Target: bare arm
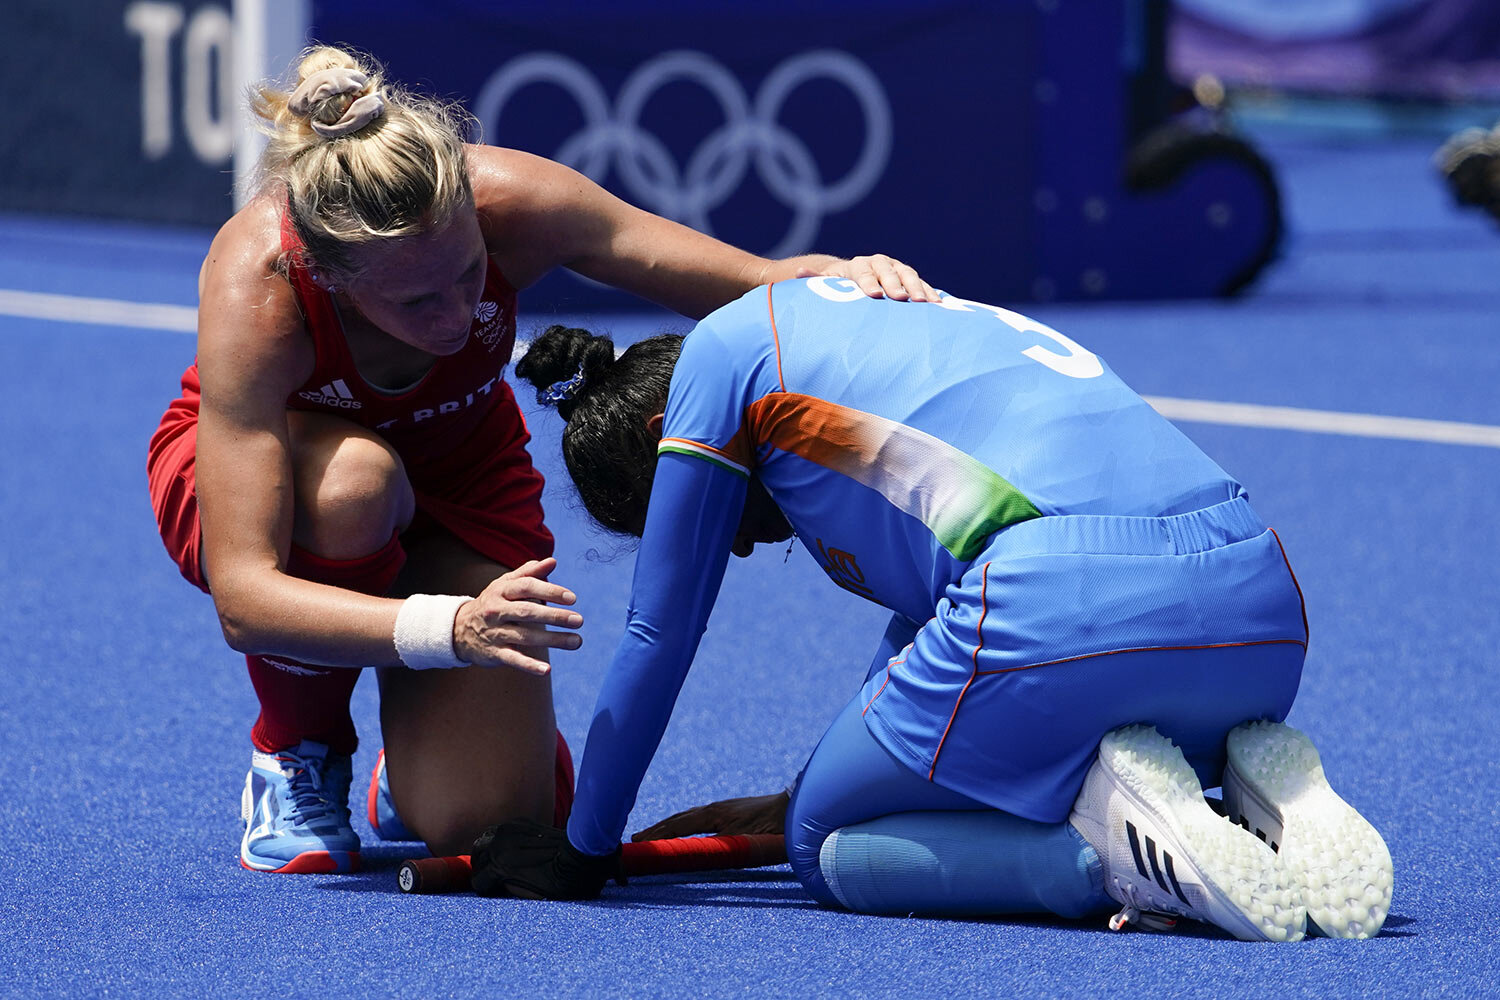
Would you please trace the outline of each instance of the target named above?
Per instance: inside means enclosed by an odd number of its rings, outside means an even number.
[[[293,500],[286,399],[311,371],[314,357],[290,286],[269,267],[276,244],[266,245],[264,222],[252,210],[235,217],[216,237],[202,271],[199,317],[199,372],[203,389],[197,447],[197,489],[204,530],[204,563],[226,639],[237,650],[254,653],[278,653],[309,662],[336,665],[384,665],[398,663],[392,638],[399,603],[290,577],[284,572],[291,544]]]
[[[776,261],[745,252],[692,229],[627,204],[576,171],[538,156],[480,145],[469,149],[476,199],[488,243],[503,272],[518,286],[529,285],[559,265],[698,319],[758,285],[787,278],[823,274],[853,278],[867,294],[934,300],[937,294],[908,266],[882,254],[845,260],[817,253]]]
[[[230,221],[216,238],[202,272],[199,318],[199,372],[203,390],[197,446],[197,489],[204,530],[204,564],[227,642],[243,652],[282,654],[305,662],[343,666],[399,665],[392,633],[402,601],[375,597],[286,575],[294,515],[293,482],[286,399],[313,369],[313,352],[290,286],[270,269],[277,243],[267,241],[266,222],[251,209]],[[575,634],[547,632],[545,626],[575,627],[582,622],[575,613],[539,603],[572,604],[572,594],[544,579],[554,564],[549,560],[526,565],[496,580],[479,598],[464,605],[455,624],[455,650],[466,662],[510,665],[536,673],[546,673],[547,663],[524,651],[527,646],[578,646]]]

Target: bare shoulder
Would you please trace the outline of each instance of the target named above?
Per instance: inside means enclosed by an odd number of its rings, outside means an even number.
[[[523,289],[557,266],[569,265],[581,254],[606,241],[610,230],[618,227],[620,218],[638,213],[574,169],[536,155],[517,150],[486,146],[469,146],[468,151],[469,168],[480,225],[491,255],[514,286]]]
[[[544,157],[518,150],[487,146],[470,146],[468,160],[477,211],[487,238],[503,245],[511,237],[519,235],[528,240],[546,237],[570,216],[591,215],[604,211],[616,200],[582,173]]]
[[[482,218],[546,209],[569,195],[594,186],[592,182],[575,170],[546,158],[519,150],[485,145],[470,145],[465,149],[477,208]]]
[[[567,267],[586,277],[619,288],[691,316],[701,317],[757,284],[768,262],[674,221],[653,214],[616,197],[577,170],[532,154],[493,147],[469,146],[469,168],[481,227],[491,258],[515,288],[525,288],[558,267]]]
[[[211,381],[216,369],[233,368],[237,378],[244,378],[247,366],[276,383],[299,382],[311,365],[311,349],[296,296],[281,269],[280,206],[273,198],[257,198],[230,218],[215,235],[200,272],[199,339],[200,374]]]
[[[258,280],[278,273],[277,263],[281,254],[279,205],[269,198],[258,198],[245,206],[224,223],[214,237],[200,271],[199,290],[201,296],[216,295],[258,285]]]

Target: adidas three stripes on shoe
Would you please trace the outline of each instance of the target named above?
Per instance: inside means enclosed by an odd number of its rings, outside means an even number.
[[[1285,876],[1272,849],[1252,834],[1218,815],[1205,802],[1199,781],[1179,749],[1150,726],[1129,726],[1106,734],[1069,819],[1072,825],[1096,849],[1104,869],[1105,892],[1123,907],[1110,924],[1116,930],[1131,922],[1147,927],[1171,926],[1173,915],[1210,923],[1243,940],[1296,941],[1305,935],[1305,908]]]

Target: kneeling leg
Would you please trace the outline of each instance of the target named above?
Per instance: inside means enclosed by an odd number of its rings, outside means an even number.
[[[891,756],[868,734],[857,699],[841,712],[810,758],[788,809],[787,842],[793,869],[818,901],[865,913],[979,915],[1048,912],[1074,918],[1109,906],[1097,853],[1066,823],[1042,824],[1002,812],[923,779]]]

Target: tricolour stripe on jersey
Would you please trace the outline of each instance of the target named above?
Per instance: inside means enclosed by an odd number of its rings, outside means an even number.
[[[936,437],[893,420],[798,393],[772,393],[751,404],[745,411],[751,439],[756,445],[769,444],[855,480],[881,494],[897,508],[921,521],[955,558],[966,560],[977,555],[993,531],[1041,515],[1033,503],[999,474],[971,456]]]
[[[724,451],[701,443],[681,438],[663,438],[658,444],[658,454],[669,452],[690,455],[705,459],[730,470],[748,479],[750,473],[749,468],[737,461]]]

